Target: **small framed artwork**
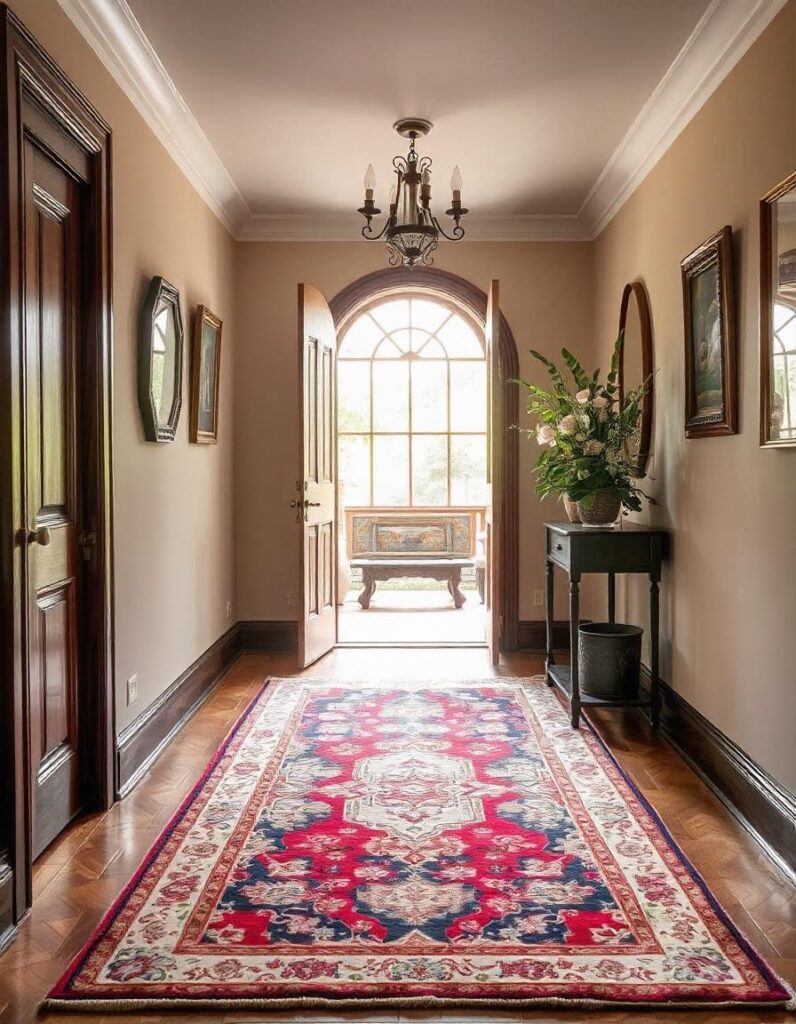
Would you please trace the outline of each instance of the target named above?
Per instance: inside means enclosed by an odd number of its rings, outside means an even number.
[[[191,405],[190,439],[194,443],[217,443],[222,321],[205,306],[199,305],[196,313],[192,354]]]
[[[707,240],[681,262],[684,308],[685,358],[685,433],[688,438],[737,433],[737,399],[735,317],[732,257],[732,230],[729,224]]]

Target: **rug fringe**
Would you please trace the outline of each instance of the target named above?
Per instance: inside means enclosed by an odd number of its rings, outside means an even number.
[[[644,1012],[681,1009],[698,1010],[735,1009],[764,1009],[796,1011],[796,995],[787,1001],[679,1001],[639,1002],[560,997],[544,997],[525,999],[465,999],[419,996],[415,997],[349,998],[297,997],[266,999],[183,999],[70,999],[48,998],[41,1005],[41,1011],[72,1011],[127,1012],[180,1009],[211,1010],[241,1009],[248,1010],[287,1010],[339,1008],[350,1009],[400,1008],[407,1009],[482,1009],[486,1008],[527,1009],[562,1008],[593,1010],[615,1009],[620,1010],[632,1009]]]

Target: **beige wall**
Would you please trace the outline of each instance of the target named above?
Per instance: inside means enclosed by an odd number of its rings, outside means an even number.
[[[289,619],[297,617],[288,595],[298,590],[298,536],[289,503],[294,494],[298,460],[296,410],[297,386],[296,287],[301,280],[318,286],[329,298],[356,278],[388,264],[383,244],[356,243],[241,243],[237,252],[236,445],[236,511],[238,610],[240,619]],[[465,243],[443,246],[436,265],[464,277],[485,291],[492,276],[501,280],[501,306],[515,334],[522,373],[531,373],[529,347],[555,354],[563,344],[584,355],[591,350],[591,247],[584,243]],[[542,520],[561,514],[553,501],[541,506],[534,496],[530,470],[537,446],[523,437],[520,443],[520,617],[541,619],[542,610],[533,606],[533,590],[544,586]]]
[[[651,487],[660,504],[650,517],[673,531],[673,560],[662,585],[664,679],[789,789],[796,790],[796,687],[793,682],[796,653],[796,450],[772,451],[758,448],[758,199],[796,167],[796,4],[792,0],[720,87],[600,237],[595,246],[595,324],[599,345],[605,353],[615,335],[621,291],[626,280],[641,279],[648,289],[653,323],[656,374],[654,460],[650,468]],[[684,433],[684,353],[680,260],[725,223],[734,228],[739,368],[740,432],[737,436],[686,440]],[[639,583],[620,598],[619,613],[638,614],[646,605],[646,590]]]
[[[230,625],[225,616],[226,599],[234,600],[233,515],[233,300],[232,279],[234,242],[202,201],[55,2],[51,0],[13,0],[13,10],[111,125],[113,133],[114,385],[115,560],[117,729],[123,728],[155,698]],[[164,446],[144,442],[136,395],[137,316],[150,277],[162,274],[180,290],[186,331],[186,357],[183,392],[184,402],[176,442]],[[193,311],[200,301],[208,305],[224,319],[220,441],[217,447],[188,445],[188,372]],[[126,706],[126,679],[138,673],[139,700]]]

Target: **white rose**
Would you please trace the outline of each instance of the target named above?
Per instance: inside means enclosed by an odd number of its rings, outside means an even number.
[[[555,430],[548,424],[539,425],[536,436],[538,444],[543,445],[548,444],[555,439]]]
[[[603,409],[608,406],[609,402],[607,398],[601,395],[594,398],[592,403],[595,408],[599,409]]]
[[[560,431],[567,434],[574,433],[578,426],[578,421],[574,415],[570,414],[564,417],[563,417],[558,426]]]
[[[594,439],[587,441],[584,447],[584,454],[595,456],[602,453],[604,449],[604,445],[601,441]]]
[[[587,435],[581,432],[580,432],[575,435],[575,440],[576,440],[580,442],[586,441]]]
[[[586,388],[576,393],[575,397],[578,403],[583,404],[589,402],[591,396],[590,389]]]

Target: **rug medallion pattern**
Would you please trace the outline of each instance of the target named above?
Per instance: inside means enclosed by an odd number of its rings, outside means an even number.
[[[587,729],[573,732],[556,697],[538,680],[387,686],[288,680],[272,682],[255,701],[94,936],[51,995],[51,1006],[306,1005],[333,1002],[466,1002],[708,1005],[784,1003],[790,995],[735,930],[596,737]]]

